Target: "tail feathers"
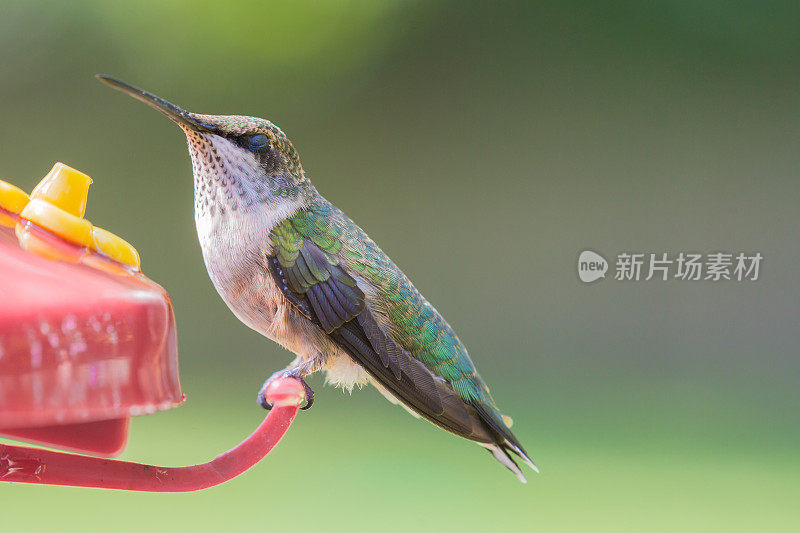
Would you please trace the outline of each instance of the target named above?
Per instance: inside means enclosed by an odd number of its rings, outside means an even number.
[[[515,454],[526,464],[538,474],[540,473],[539,469],[536,464],[532,461],[525,451],[520,447],[507,441],[503,447],[511,451]]]
[[[511,453],[517,455],[520,459],[537,473],[539,473],[539,469],[529,457],[522,446],[510,431],[510,424],[506,422],[498,412],[489,408],[486,405],[472,404],[483,421],[494,434],[496,439],[495,443],[480,444],[489,450],[496,459],[510,470],[524,483],[526,480],[519,468],[513,459]]]
[[[516,463],[504,448],[495,444],[490,445],[484,445],[497,461],[507,468],[523,483],[528,483],[526,478]]]

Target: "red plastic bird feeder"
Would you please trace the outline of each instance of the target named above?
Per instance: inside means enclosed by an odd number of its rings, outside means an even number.
[[[29,196],[14,186],[0,180],[0,436],[78,452],[83,455],[0,444],[0,481],[93,487],[158,492],[181,492],[203,489],[231,479],[254,465],[276,445],[292,422],[305,395],[302,385],[294,378],[274,381],[265,394],[274,407],[256,431],[237,447],[202,465],[168,468],[107,459],[120,453],[127,442],[129,418],[179,406],[184,400],[179,381],[175,321],[168,293],[140,272],[138,254],[126,241],[83,220],[89,177],[59,163]]]

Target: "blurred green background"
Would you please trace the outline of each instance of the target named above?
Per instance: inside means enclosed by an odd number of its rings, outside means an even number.
[[[126,459],[175,465],[204,461],[242,439],[264,416],[253,399],[264,378],[290,360],[290,354],[240,324],[217,296],[206,274],[194,232],[191,171],[182,133],[161,115],[95,82],[96,71],[117,76],[197,112],[259,115],[275,121],[292,139],[316,188],[364,227],[456,328],[503,410],[515,418],[515,431],[543,471],[524,487],[480,449],[415,420],[368,388],[349,396],[312,379],[318,398],[264,463],[224,486],[198,494],[154,495],[0,484],[0,527],[7,531],[163,531],[479,531],[795,531],[800,530],[799,291],[800,232],[800,6],[795,2],[654,1],[515,3],[388,1],[316,1],[237,3],[200,1],[50,2],[0,2],[0,176],[30,190],[57,159],[93,176],[87,218],[128,238],[141,252],[145,272],[171,292],[178,318],[183,387],[190,399],[181,409],[134,420]],[[765,259],[757,282],[617,282],[610,278],[585,286],[576,277],[576,256],[587,247],[612,258],[619,252],[760,251]]]

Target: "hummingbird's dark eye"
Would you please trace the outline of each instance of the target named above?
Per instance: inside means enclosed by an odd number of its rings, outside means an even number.
[[[255,150],[265,148],[269,143],[269,139],[267,135],[263,134],[257,134],[250,136],[247,142],[250,148]]]

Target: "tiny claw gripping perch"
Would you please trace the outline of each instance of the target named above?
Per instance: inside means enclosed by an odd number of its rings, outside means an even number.
[[[204,489],[226,482],[249,469],[267,455],[283,436],[293,421],[305,396],[304,386],[295,378],[280,378],[271,383],[265,392],[266,399],[273,407],[259,427],[239,445],[206,463],[192,466],[180,467],[162,467],[18,446],[0,445],[0,481],[152,492],[186,492]]]

